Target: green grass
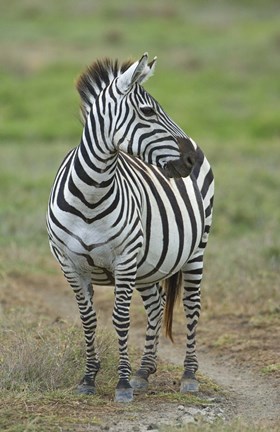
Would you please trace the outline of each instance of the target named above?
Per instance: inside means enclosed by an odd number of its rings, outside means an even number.
[[[261,372],[264,374],[270,374],[275,372],[280,371],[280,363],[274,363],[276,364],[272,364],[267,366],[263,368],[262,368]]]
[[[79,137],[80,129],[77,120],[77,98],[73,85],[74,79],[85,65],[100,56],[111,56],[120,58],[137,57],[147,50],[153,55],[158,55],[159,63],[156,76],[147,86],[173,116],[190,134],[204,141],[210,138],[224,142],[250,137],[255,141],[279,136],[279,115],[278,104],[279,82],[278,78],[279,20],[276,1],[257,3],[253,9],[249,3],[228,1],[217,1],[209,3],[190,1],[187,5],[181,0],[170,3],[143,2],[137,6],[132,6],[128,0],[123,0],[117,5],[111,1],[96,6],[87,1],[77,4],[71,1],[64,7],[64,1],[58,3],[53,0],[46,5],[40,5],[35,1],[14,1],[3,5],[0,20],[2,52],[0,59],[2,65],[0,95],[3,102],[0,136],[2,140],[48,140],[68,139],[76,143]]]

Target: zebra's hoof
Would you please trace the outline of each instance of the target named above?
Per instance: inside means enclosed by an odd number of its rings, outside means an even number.
[[[199,388],[199,384],[197,380],[194,378],[188,378],[181,381],[180,392],[184,394],[184,393],[193,392],[191,393],[198,392]]]
[[[148,380],[145,379],[145,378],[135,375],[131,378],[130,383],[131,386],[135,392],[144,392],[147,390],[148,386]]]
[[[94,395],[96,392],[94,379],[91,378],[87,376],[84,376],[77,387],[76,391],[78,394],[89,395]]]
[[[85,384],[80,384],[79,386],[78,384],[76,391],[78,394],[89,395],[94,395],[96,392],[96,390],[95,386],[93,386]]]
[[[122,403],[128,403],[133,401],[133,388],[129,388],[131,387],[127,388],[117,388],[115,391],[115,402]]]

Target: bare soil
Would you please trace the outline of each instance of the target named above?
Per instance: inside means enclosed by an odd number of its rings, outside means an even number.
[[[129,408],[120,409],[115,412],[103,413],[102,424],[85,430],[138,431],[154,430],[164,423],[176,425],[196,421],[199,416],[210,422],[219,417],[226,421],[239,417],[246,423],[275,428],[280,421],[280,371],[267,374],[261,373],[261,368],[266,365],[279,363],[279,346],[280,326],[276,318],[268,323],[266,319],[254,321],[252,317],[228,316],[214,318],[202,314],[198,336],[198,353],[201,372],[216,382],[221,388],[210,409],[206,407],[193,411],[188,407],[153,399],[153,403],[141,396],[138,403],[138,410],[128,415]],[[61,318],[79,322],[78,310],[73,295],[64,278],[60,275],[42,276],[24,276],[17,274],[10,274],[2,287],[0,301],[0,316],[1,309],[22,306],[32,307],[36,314],[46,314],[55,319]],[[184,354],[184,321],[180,310],[174,324],[175,345],[162,337],[159,350],[159,359],[178,365],[182,365]],[[136,295],[133,300],[130,344],[138,348],[143,346],[145,327],[145,315],[142,309],[140,298]],[[109,288],[97,288],[95,296],[100,326],[111,326],[111,314],[113,302],[113,290]],[[75,430],[84,431],[82,425],[77,425]]]

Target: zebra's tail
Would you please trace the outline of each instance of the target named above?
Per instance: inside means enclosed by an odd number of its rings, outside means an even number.
[[[177,301],[181,291],[182,283],[183,279],[181,270],[163,281],[163,287],[165,291],[166,296],[166,300],[164,314],[164,320],[165,334],[167,338],[168,336],[173,343],[172,329],[173,317],[173,312],[176,301]]]

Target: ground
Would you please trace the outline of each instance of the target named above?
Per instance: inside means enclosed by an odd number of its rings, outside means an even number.
[[[76,382],[72,382],[73,388],[67,391],[67,397],[42,392],[33,399],[22,400],[19,396],[16,404],[18,411],[16,418],[11,412],[11,401],[8,396],[0,411],[0,419],[3,423],[2,430],[26,430],[99,431],[103,430],[120,431],[142,431],[175,426],[183,428],[185,424],[203,428],[217,420],[232,423],[235,419],[240,418],[232,430],[239,430],[240,425],[255,425],[252,430],[263,427],[276,431],[279,420],[279,371],[262,371],[261,367],[264,363],[277,364],[279,352],[276,341],[279,336],[279,327],[267,338],[266,326],[250,322],[249,317],[237,317],[225,316],[216,320],[202,315],[198,337],[198,349],[202,386],[196,399],[185,399],[178,394],[180,369],[184,353],[184,337],[182,313],[179,307],[176,312],[174,328],[175,345],[162,337],[159,353],[159,371],[151,380],[148,394],[136,396],[135,402],[128,406],[116,405],[112,399],[112,395],[102,400],[102,396],[87,398],[78,397],[73,393]],[[17,311],[26,309],[37,318],[43,316],[53,323],[66,322],[79,323],[77,308],[71,291],[63,277],[58,274],[47,276],[25,276],[13,274],[7,279],[1,294],[1,322],[8,311]],[[140,299],[137,294],[133,300],[130,341],[137,363],[144,338],[145,318]],[[113,289],[109,288],[96,288],[96,300],[99,318],[99,329],[110,328],[113,297]],[[12,429],[14,421],[23,423],[27,429]],[[64,425],[55,417],[54,412],[58,413]]]

